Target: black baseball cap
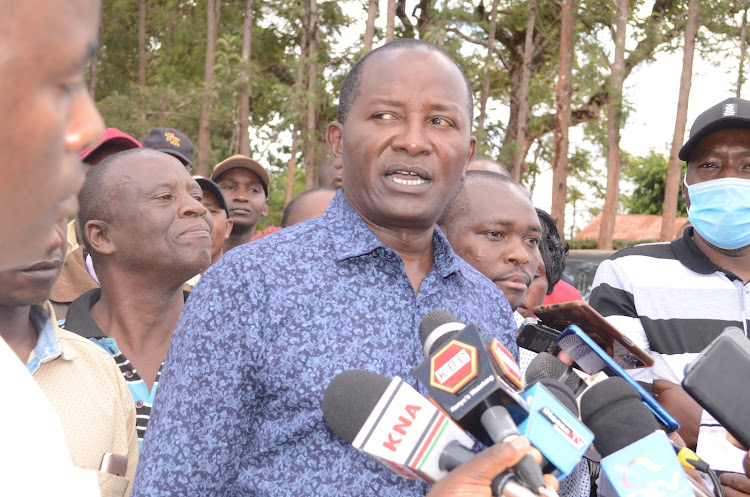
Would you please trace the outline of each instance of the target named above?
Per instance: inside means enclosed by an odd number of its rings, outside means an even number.
[[[229,213],[227,204],[225,198],[222,193],[220,187],[213,181],[200,175],[193,175],[193,177],[200,186],[202,190],[211,192],[218,200],[219,204],[225,211],[227,215],[227,218],[229,218]]]
[[[693,148],[705,137],[715,132],[727,129],[750,129],[750,101],[732,97],[721,102],[713,106],[699,115],[694,122],[690,130],[690,136],[681,149],[679,153],[679,158],[684,161],[687,161]]]
[[[193,163],[194,146],[190,139],[181,131],[171,128],[157,127],[148,132],[142,141],[143,148],[148,148],[157,150],[173,156],[177,158],[185,165],[192,167]]]

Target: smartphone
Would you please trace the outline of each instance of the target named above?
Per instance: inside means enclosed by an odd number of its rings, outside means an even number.
[[[572,357],[580,369],[591,375],[595,374],[601,371],[611,377],[616,376],[622,377],[639,393],[641,400],[654,414],[661,425],[670,433],[677,430],[679,426],[678,422],[642,387],[625,372],[623,368],[577,325],[570,325],[558,336],[558,343],[561,348]]]
[[[687,393],[710,414],[736,439],[747,448],[750,448],[750,382],[750,341],[738,327],[728,327],[690,363],[686,367],[682,386]]]
[[[534,314],[547,326],[561,331],[572,325],[576,325],[583,329],[590,337],[598,345],[619,363],[622,368],[629,369],[652,367],[654,363],[653,357],[618,330],[600,314],[585,302],[581,300],[549,305],[537,306],[534,310]]]
[[[523,323],[516,338],[517,346],[539,353],[546,352],[552,355],[557,355],[560,349],[557,344],[557,338],[560,333],[560,331],[541,324],[536,319],[530,318],[526,318]]]
[[[103,457],[100,468],[101,472],[112,474],[120,477],[124,477],[127,470],[128,462],[127,457],[123,455],[106,452]]]

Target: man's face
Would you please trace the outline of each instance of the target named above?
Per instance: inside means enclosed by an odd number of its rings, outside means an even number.
[[[211,233],[213,226],[213,219],[202,203],[203,191],[177,159],[161,152],[143,150],[137,154],[122,159],[109,170],[112,174],[106,184],[113,189],[111,197],[111,221],[107,224],[115,259],[125,268],[144,269],[152,273],[161,271],[164,278],[170,281],[184,281],[206,269],[211,263]]]
[[[541,259],[539,248],[542,232],[537,213],[527,195],[516,186],[487,180],[470,180],[464,187],[462,193],[468,201],[468,209],[463,218],[454,221],[454,226],[449,230],[451,246],[457,254],[490,279],[502,290],[514,311],[518,307],[527,291]]]
[[[257,174],[247,169],[237,167],[224,172],[216,181],[222,190],[229,207],[230,217],[234,222],[234,230],[246,231],[254,228],[260,218],[266,216],[268,209],[268,202],[260,179]]]
[[[735,178],[750,179],[750,129],[730,129],[716,132],[709,135],[702,140],[693,148],[687,162],[686,183],[690,185],[721,178]],[[682,192],[689,208],[690,201],[687,189],[683,183]]]
[[[541,260],[535,275],[529,287],[527,292],[517,310],[524,318],[534,317],[533,311],[535,307],[542,304],[547,293],[548,289],[548,279],[546,273],[545,263]]]
[[[333,154],[342,157],[343,187],[349,202],[368,224],[389,228],[429,228],[433,225],[461,182],[466,166],[474,154],[476,142],[470,134],[467,91],[460,71],[444,57],[426,49],[416,48],[382,52],[368,59],[361,78],[359,92],[344,124],[333,122],[329,127],[327,138]]]
[[[213,219],[213,227],[211,231],[211,264],[214,264],[223,254],[223,248],[224,242],[229,236],[231,232],[233,224],[232,220],[227,218],[226,211],[222,208],[218,198],[214,194],[207,190],[203,190],[203,206],[207,208]]]
[[[83,72],[87,60],[96,46],[100,6],[98,0],[34,0],[22,1],[0,0],[4,17],[0,22],[0,111],[3,117],[0,127],[0,148],[4,155],[0,171],[0,195],[5,207],[0,215],[0,232],[5,233],[0,242],[0,267],[18,267],[40,258],[54,241],[54,227],[60,220],[78,212],[77,193],[84,181],[87,168],[80,160],[78,153],[81,148],[93,145],[103,133],[103,123],[86,88]]]
[[[66,234],[67,222],[61,221],[53,229],[52,241],[43,257],[28,266],[23,268],[0,271],[0,306],[11,307],[20,307],[42,303],[48,299],[51,293],[52,289],[60,274],[67,249]]]

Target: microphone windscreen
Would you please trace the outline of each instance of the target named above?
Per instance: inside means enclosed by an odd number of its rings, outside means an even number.
[[[572,368],[554,356],[546,352],[541,352],[530,362],[525,375],[526,384],[530,385],[544,378],[554,379],[562,383],[576,395],[583,391],[586,387],[585,383],[572,369]]]
[[[563,405],[573,414],[577,417],[579,416],[579,409],[572,391],[568,387],[556,380],[549,378],[543,378],[537,381],[542,385]]]
[[[361,370],[346,370],[334,377],[328,386],[323,397],[322,408],[325,421],[332,431],[347,443],[351,444],[391,382],[387,377],[372,372]]]
[[[420,341],[423,345],[432,331],[441,326],[448,323],[462,323],[455,315],[448,311],[440,309],[436,309],[426,314],[421,320],[418,328]]]
[[[594,444],[601,455],[605,457],[659,430],[659,425],[654,415],[642,402],[639,394],[630,384],[620,377],[612,377],[594,385],[582,395],[580,401],[581,419],[584,423],[595,435]]]

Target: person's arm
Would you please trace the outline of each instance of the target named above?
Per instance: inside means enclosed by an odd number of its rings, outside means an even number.
[[[678,432],[684,441],[686,447],[695,449],[697,445],[701,417],[703,409],[684,390],[681,385],[668,381],[655,379],[653,385],[653,391],[657,401],[677,420],[680,426]]]
[[[525,455],[529,452],[530,445],[527,439],[523,437],[518,437],[508,442],[496,444],[479,453],[468,462],[451,471],[448,475],[432,486],[426,497],[492,497],[491,486],[492,480],[502,472],[516,464]],[[558,489],[558,482],[552,475],[544,475],[548,488]]]
[[[223,496],[236,495],[240,471],[247,462],[247,454],[257,441],[253,435],[253,420],[261,402],[256,398],[262,382],[258,375],[264,360],[262,333],[264,323],[265,295],[262,275],[254,268],[229,254],[205,274],[188,300],[176,328],[163,369],[153,410],[142,447],[141,457],[132,496],[202,495]]]

